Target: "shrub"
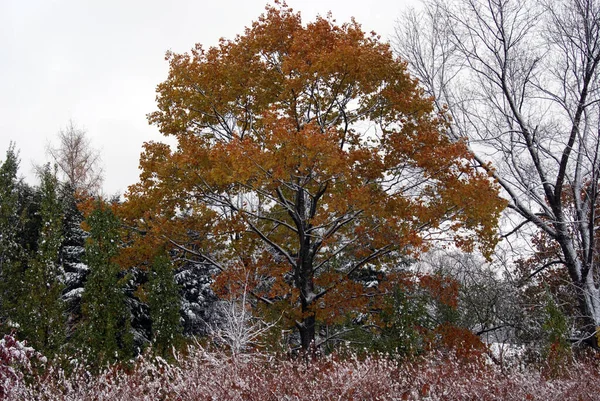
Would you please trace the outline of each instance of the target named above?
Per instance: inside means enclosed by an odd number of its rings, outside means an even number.
[[[24,389],[24,385],[23,381],[25,373],[32,374],[32,360],[37,359],[45,363],[45,359],[31,347],[27,347],[24,343],[19,341],[11,334],[7,334],[0,341],[0,399],[10,398],[19,399],[18,394]]]
[[[177,356],[175,363],[169,363],[160,357],[140,356],[130,371],[116,365],[92,376],[84,364],[77,367],[69,378],[59,368],[50,368],[22,393],[10,399],[115,401],[154,400],[194,401],[199,400],[282,400],[309,401],[339,399],[348,400],[537,400],[592,400],[600,391],[599,368],[594,362],[579,362],[572,366],[574,374],[567,372],[559,378],[550,379],[532,366],[503,372],[493,364],[482,365],[476,359],[472,361],[448,352],[435,352],[412,362],[398,363],[396,359],[374,353],[363,358],[352,356],[342,358],[334,354],[309,362],[304,359],[291,360],[258,353],[248,354],[246,358],[236,358],[220,352],[210,352],[198,346],[189,349],[186,356]]]

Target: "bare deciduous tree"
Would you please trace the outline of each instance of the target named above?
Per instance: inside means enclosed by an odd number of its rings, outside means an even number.
[[[247,299],[248,292],[247,285],[248,277],[246,280],[240,299],[235,299],[225,300],[218,303],[216,312],[219,317],[219,323],[212,325],[209,329],[211,336],[216,342],[229,348],[233,357],[237,357],[249,351],[251,347],[259,345],[260,339],[274,327],[275,323],[268,323],[252,314],[251,306]]]
[[[407,13],[397,24],[396,49],[400,55],[409,61],[412,70],[440,110],[445,110],[450,125],[449,134],[456,138],[467,138],[481,167],[491,172],[503,188],[515,217],[507,235],[531,225],[544,232],[560,249],[559,258],[549,265],[563,264],[577,290],[581,315],[581,339],[598,347],[597,333],[600,326],[600,278],[598,251],[598,205],[600,165],[600,76],[600,0],[426,0],[424,11]]]
[[[97,193],[101,188],[103,180],[103,170],[99,151],[93,148],[85,130],[77,127],[71,120],[67,126],[59,131],[58,136],[59,144],[55,147],[49,144],[47,148],[47,152],[51,157],[58,167],[60,172],[63,176],[64,181],[76,191],[91,194]]]

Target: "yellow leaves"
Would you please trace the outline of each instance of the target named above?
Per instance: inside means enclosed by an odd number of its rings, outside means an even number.
[[[432,112],[432,105],[408,74],[404,63],[394,58],[388,45],[364,33],[356,22],[340,25],[330,18],[319,18],[303,26],[300,15],[284,5],[267,7],[266,13],[234,40],[221,40],[219,45],[205,50],[199,44],[188,54],[169,54],[170,71],[167,80],[157,87],[158,111],[149,115],[149,121],[177,139],[177,148],[157,143],[146,143],[140,159],[140,182],[130,188],[122,211],[127,223],[146,233],[135,238],[140,256],[173,239],[214,257],[222,270],[215,287],[225,292],[242,290],[242,282],[258,297],[265,297],[286,311],[288,317],[303,318],[303,313],[316,313],[318,318],[333,322],[348,311],[365,309],[367,289],[352,280],[344,269],[364,268],[362,261],[368,260],[370,268],[384,265],[394,268],[399,256],[424,250],[429,232],[450,223],[460,244],[468,248],[476,237],[488,250],[494,240],[494,230],[501,207],[495,184],[472,168],[471,158],[464,143],[450,141],[444,134],[445,122]],[[314,302],[309,294],[311,286],[328,293]]]
[[[312,180],[316,182],[322,182],[344,172],[345,162],[345,155],[339,148],[339,140],[336,132],[321,132],[314,124],[310,124],[297,131],[290,120],[279,120],[268,123],[270,130],[265,139],[265,158],[263,162],[265,166],[279,173],[274,176],[275,180],[283,179],[288,180],[292,175],[304,180]]]

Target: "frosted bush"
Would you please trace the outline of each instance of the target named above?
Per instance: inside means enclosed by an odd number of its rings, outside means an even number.
[[[6,334],[0,341],[0,399],[11,398],[18,399],[25,386],[23,382],[24,374],[32,374],[31,363],[33,358],[45,363],[45,359],[31,347],[27,347],[24,343],[19,341],[12,335]]]
[[[283,400],[287,401],[350,400],[542,400],[593,400],[600,391],[600,375],[597,366],[591,363],[581,363],[572,367],[574,374],[565,373],[562,377],[550,380],[534,368],[502,370],[497,366],[455,357],[446,353],[432,353],[422,360],[401,364],[395,359],[379,355],[368,356],[364,358],[328,356],[314,360],[278,358],[272,355],[255,353],[241,359],[219,352],[211,352],[197,346],[189,349],[185,356],[178,355],[175,362],[170,363],[161,358],[139,357],[131,368],[113,366],[94,376],[83,366],[77,366],[69,378],[59,369],[49,368],[44,375],[12,399],[105,401],[170,400],[184,401],[211,400]]]

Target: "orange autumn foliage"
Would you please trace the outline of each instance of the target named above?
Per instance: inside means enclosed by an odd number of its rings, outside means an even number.
[[[304,25],[299,14],[283,4],[271,7],[240,36],[205,50],[200,44],[186,54],[167,54],[170,68],[168,79],[157,87],[158,110],[148,116],[151,123],[178,142],[175,148],[159,143],[145,143],[140,162],[140,182],[130,188],[122,212],[126,223],[136,228],[142,255],[164,243],[178,250],[182,258],[199,260],[220,270],[214,288],[222,292],[245,288],[258,300],[284,311],[284,319],[299,330],[303,348],[310,346],[318,321],[333,320],[349,310],[358,313],[368,307],[364,293],[372,291],[352,278],[363,269],[379,270],[392,279],[399,257],[418,254],[432,238],[454,238],[459,246],[489,253],[495,244],[497,219],[504,205],[488,175],[478,171],[464,143],[448,140],[442,118],[433,112],[432,105],[406,71],[406,64],[394,57],[388,45],[380,42],[376,34],[366,35],[355,21],[338,26],[331,18],[321,18]]]
[[[437,327],[431,334],[428,345],[429,350],[435,350],[452,351],[459,360],[465,361],[475,362],[483,366],[484,362],[483,356],[488,352],[488,346],[481,341],[480,337],[469,330],[465,328],[458,327],[445,323]]]

